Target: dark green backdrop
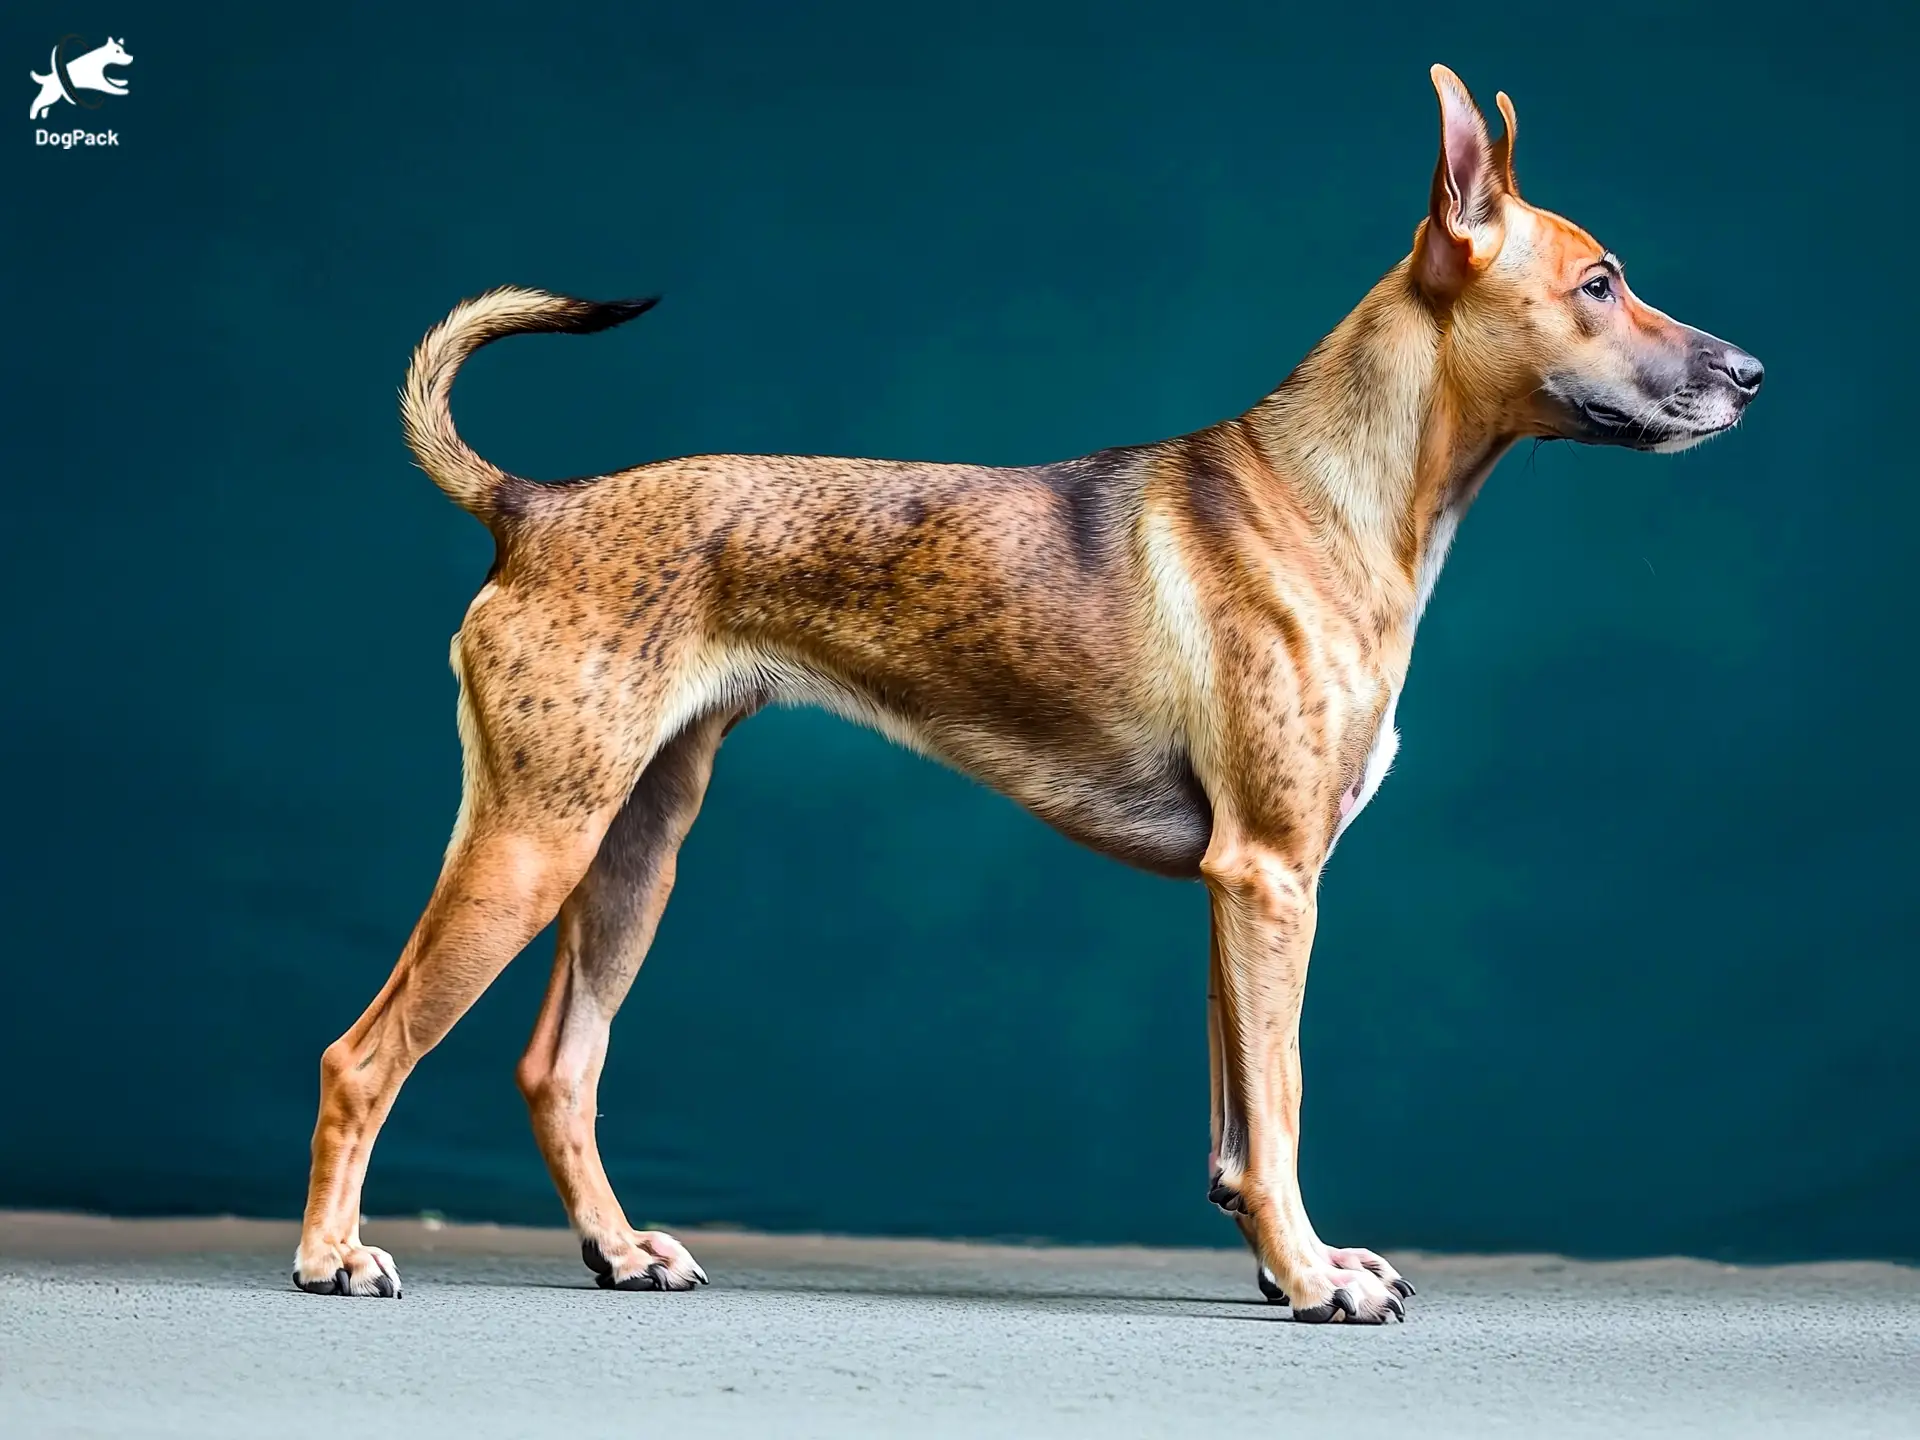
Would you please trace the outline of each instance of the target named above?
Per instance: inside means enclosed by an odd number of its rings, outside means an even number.
[[[409,466],[393,405],[408,346],[459,297],[507,280],[595,296],[664,290],[661,310],[616,336],[512,342],[473,363],[455,407],[477,449],[525,474],[569,475],[681,452],[772,449],[1021,463],[1179,432],[1250,405],[1405,251],[1432,173],[1435,59],[1518,102],[1522,188],[1595,229],[1654,303],[1756,351],[1769,388],[1739,433],[1676,461],[1553,447],[1506,462],[1469,520],[1420,638],[1398,771],[1331,867],[1307,1012],[1305,1184],[1324,1234],[1379,1246],[1920,1257],[1912,628],[1914,306],[1911,38],[1874,7],[1546,7],[753,4],[204,8],[33,2],[8,8],[4,255],[5,915],[0,1003],[0,1205],[292,1215],[300,1206],[319,1052],[377,989],[434,876],[458,795],[448,638],[490,562],[488,537]],[[601,1133],[635,1218],[852,1231],[1230,1244],[1232,1231],[1205,1203],[1204,897],[1078,852],[994,796],[822,715],[763,717],[731,740],[656,950],[615,1033]],[[380,1143],[367,1209],[559,1222],[510,1077],[547,973],[543,938],[414,1077]],[[125,34],[132,94],[78,120],[120,132],[113,151],[36,150],[25,74],[66,31]]]

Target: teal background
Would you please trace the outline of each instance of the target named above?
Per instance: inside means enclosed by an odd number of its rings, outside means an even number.
[[[379,986],[437,871],[459,784],[447,641],[490,562],[489,539],[409,465],[393,404],[409,345],[459,297],[508,280],[598,297],[664,291],[661,309],[617,335],[513,341],[477,358],[455,396],[465,435],[509,469],[554,477],[699,451],[799,451],[1023,463],[1186,431],[1251,405],[1407,250],[1437,144],[1429,62],[1516,99],[1523,191],[1594,229],[1653,303],[1758,353],[1769,385],[1739,433],[1675,460],[1552,446],[1505,462],[1464,529],[1420,637],[1397,771],[1330,867],[1305,1022],[1305,1187],[1324,1235],[1377,1247],[1920,1257],[1920,990],[1915,963],[1913,672],[1913,37],[1893,6],[1313,7],[1278,5],[449,5],[220,8],[29,2],[0,22],[16,111],[4,123],[4,632],[5,857],[0,870],[0,1205],[292,1215],[300,1208],[319,1054]],[[730,739],[657,947],[618,1026],[601,1101],[609,1166],[635,1218],[839,1231],[1237,1244],[1205,1199],[1204,896],[1079,852],[997,797],[823,715],[762,717]],[[409,1083],[373,1163],[367,1210],[560,1223],[511,1078],[548,970],[543,938]],[[115,127],[115,150],[36,150],[25,74],[66,31],[125,36],[132,94],[62,123]]]

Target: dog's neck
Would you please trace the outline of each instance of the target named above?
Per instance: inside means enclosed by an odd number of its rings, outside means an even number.
[[[1405,261],[1386,276],[1280,387],[1244,417],[1271,467],[1306,516],[1359,607],[1374,620],[1382,639],[1401,631],[1408,645],[1457,524],[1494,462],[1517,438],[1467,413],[1457,386],[1447,383],[1450,361],[1447,321],[1421,297]]]

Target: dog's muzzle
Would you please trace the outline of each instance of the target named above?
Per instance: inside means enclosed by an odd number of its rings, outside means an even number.
[[[1647,451],[1681,450],[1732,427],[1762,386],[1765,370],[1758,358],[1709,336],[1689,349],[1684,365],[1671,364],[1641,375],[1639,388],[1622,394],[1612,391],[1588,391],[1573,377],[1545,387],[1566,411],[1568,438]]]

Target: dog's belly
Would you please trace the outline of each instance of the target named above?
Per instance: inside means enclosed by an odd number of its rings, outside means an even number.
[[[1156,874],[1183,879],[1196,879],[1213,831],[1213,808],[1184,753],[1173,752],[1099,760],[1082,757],[1025,756],[1019,764],[1001,767],[994,756],[957,754],[939,756],[1015,801],[1063,835],[1113,859]]]
[[[1065,787],[1066,799],[1045,805],[1027,804],[1030,810],[1065,835],[1101,853],[1150,872],[1177,878],[1196,879],[1214,827],[1212,806],[1184,754],[1165,755],[1144,773],[1075,776]]]
[[[959,770],[1011,799],[1067,837],[1131,866],[1176,878],[1196,878],[1213,829],[1213,809],[1184,752],[1174,746],[1147,741],[1086,743],[1076,746],[1036,743],[985,716],[915,715],[811,667],[762,655],[752,664],[766,699],[778,704],[819,706]],[[1090,717],[1083,734],[1097,733]]]

